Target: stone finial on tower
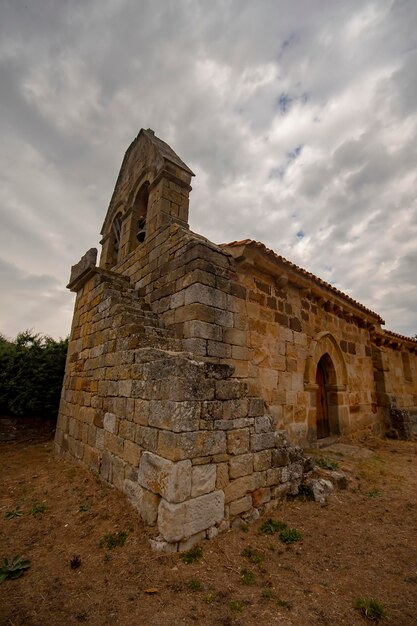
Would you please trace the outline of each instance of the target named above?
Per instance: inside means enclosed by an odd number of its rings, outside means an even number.
[[[190,184],[193,173],[168,144],[157,137],[152,129],[141,130],[126,152],[102,229],[102,249],[100,266],[109,269],[122,261],[146,240],[150,238],[160,229],[173,221],[188,227],[188,215]]]

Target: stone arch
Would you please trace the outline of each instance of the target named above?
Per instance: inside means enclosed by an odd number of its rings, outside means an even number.
[[[334,336],[329,331],[323,331],[316,336],[311,344],[309,354],[307,358],[304,376],[304,388],[310,395],[308,425],[308,438],[311,442],[328,435],[339,435],[346,430],[343,417],[346,412],[346,393],[348,381],[347,369],[343,354]],[[320,423],[318,430],[318,419],[322,420],[322,412],[320,408],[320,399],[326,406],[327,431],[322,428]]]
[[[332,334],[328,331],[324,331],[317,334],[311,344],[309,354],[307,358],[304,376],[304,383],[305,387],[309,385],[314,385],[318,363],[323,355],[327,353],[332,361],[335,369],[336,381],[332,384],[335,384],[341,388],[345,388],[339,390],[345,390],[348,382],[347,368],[342,351],[338,343]]]

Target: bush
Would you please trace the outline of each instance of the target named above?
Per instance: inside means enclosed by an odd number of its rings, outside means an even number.
[[[27,330],[18,334],[14,341],[9,341],[0,334],[0,413],[19,417],[24,416],[33,417],[33,416],[56,419],[58,411],[68,345],[68,339],[55,340],[48,336],[43,336]]]

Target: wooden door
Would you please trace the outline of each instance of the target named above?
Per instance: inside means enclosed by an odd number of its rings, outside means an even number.
[[[330,436],[330,427],[328,413],[328,408],[326,386],[326,373],[323,365],[320,361],[317,368],[316,383],[318,386],[317,392],[316,409],[317,440]]]

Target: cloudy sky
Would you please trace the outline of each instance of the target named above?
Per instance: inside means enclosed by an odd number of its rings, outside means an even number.
[[[158,136],[168,142],[196,174],[191,195],[190,228],[219,243],[247,237],[260,240],[290,260],[310,270],[383,316],[389,329],[406,334],[417,334],[417,75],[417,1],[408,0],[64,0],[0,0],[0,284],[1,288],[0,331],[10,337],[26,327],[58,337],[69,333],[74,295],[65,290],[70,268],[90,246],[98,247],[99,233],[125,150],[141,128],[153,128]]]

